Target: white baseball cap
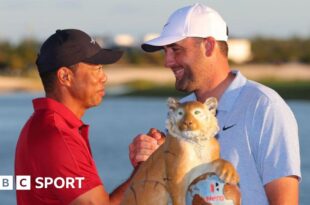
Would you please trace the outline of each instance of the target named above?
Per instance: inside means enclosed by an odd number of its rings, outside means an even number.
[[[228,29],[226,23],[220,15],[215,10],[200,3],[196,3],[195,5],[189,6],[184,7],[177,10],[170,16],[167,22],[164,26],[162,31],[159,37],[153,39],[145,42],[141,46],[143,50],[149,52],[153,52],[162,49],[162,46],[168,45],[177,42],[186,38],[187,37],[212,37],[219,41],[228,41]]]

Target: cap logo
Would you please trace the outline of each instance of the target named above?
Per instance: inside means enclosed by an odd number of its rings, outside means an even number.
[[[93,44],[95,44],[96,43],[94,39],[92,37],[90,43]]]
[[[167,27],[170,23],[171,22],[167,22],[163,27],[163,28]]]

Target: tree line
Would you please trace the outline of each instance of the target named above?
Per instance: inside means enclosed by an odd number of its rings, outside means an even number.
[[[253,58],[247,63],[272,63],[277,64],[291,62],[297,62],[310,64],[310,38],[302,38],[294,37],[287,39],[280,39],[260,37],[256,37],[251,39],[250,39]],[[35,68],[35,62],[39,48],[40,48],[41,42],[33,39],[26,39],[16,44],[13,44],[7,41],[0,42],[0,73],[5,73],[21,75]],[[126,51],[119,64],[128,65],[133,65],[135,66],[144,65],[163,66],[163,52],[147,53],[136,47],[120,48]]]
[[[310,38],[304,39],[296,37],[284,40],[279,39],[265,38],[258,37],[251,40],[251,44],[253,56],[251,62],[256,63],[278,63],[297,62],[309,64],[310,62]]]

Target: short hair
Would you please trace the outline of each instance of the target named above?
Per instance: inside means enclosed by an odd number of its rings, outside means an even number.
[[[225,41],[217,41],[217,43],[219,47],[221,53],[226,57],[228,57],[228,50],[229,52],[228,43]]]
[[[49,93],[53,92],[55,88],[55,84],[57,79],[57,73],[58,69],[55,71],[50,71],[42,73],[39,74],[42,82],[45,93]],[[73,64],[75,65],[68,66],[66,67],[74,71],[75,69],[77,64]]]
[[[228,57],[228,43],[225,41],[216,41],[219,47],[220,51],[222,54],[223,55],[226,57]],[[196,41],[197,44],[195,45],[199,45],[202,41],[205,38],[198,37],[193,37],[197,40]]]
[[[57,69],[56,71],[52,71],[48,72],[40,73],[40,77],[42,82],[45,93],[50,93],[54,90],[55,86],[55,84],[57,77]]]
[[[225,41],[217,41],[218,44],[221,52],[225,57],[228,57],[229,47],[228,48],[228,43]],[[229,29],[227,25],[226,30],[226,35],[229,36]]]

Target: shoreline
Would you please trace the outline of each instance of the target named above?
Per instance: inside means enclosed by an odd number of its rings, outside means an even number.
[[[1,93],[14,92],[30,92],[43,91],[43,87],[39,78],[18,77],[2,76],[0,76],[0,95]]]
[[[108,77],[107,87],[115,87],[135,81],[148,81],[158,86],[169,85],[173,85],[175,80],[173,74],[169,69],[161,67],[144,66],[139,67],[114,65],[115,66],[106,66],[105,71]],[[291,63],[287,64],[278,65],[264,64],[266,65],[260,64],[232,66],[232,69],[236,68],[242,72],[248,79],[259,81],[265,80],[272,81],[294,82],[295,81],[310,81],[310,65],[307,65],[295,63]],[[32,78],[22,77],[16,77],[0,76],[0,94],[4,92],[32,92],[43,91],[43,87],[38,76]]]

